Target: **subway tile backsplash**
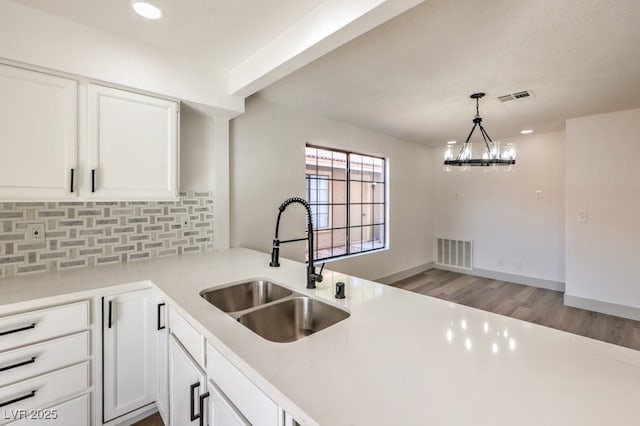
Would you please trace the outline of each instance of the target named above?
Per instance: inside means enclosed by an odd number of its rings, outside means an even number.
[[[35,273],[132,261],[213,249],[213,200],[211,192],[188,191],[180,193],[179,201],[138,202],[52,202],[0,203],[0,278]],[[45,238],[43,242],[26,242],[27,225],[33,223],[43,223],[45,227]],[[190,226],[183,227],[180,220],[184,215],[190,219]]]

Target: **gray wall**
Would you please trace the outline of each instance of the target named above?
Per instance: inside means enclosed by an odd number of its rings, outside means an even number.
[[[304,151],[306,143],[320,146],[350,150],[387,158],[389,165],[389,250],[359,256],[330,263],[326,268],[369,279],[376,279],[423,265],[433,260],[432,175],[432,148],[396,139],[392,137],[346,124],[291,110],[255,97],[247,99],[246,113],[232,120],[230,140],[231,246],[242,246],[270,253],[278,205],[290,196],[304,197],[305,159]],[[297,207],[292,207],[283,214],[280,238],[304,236],[305,225],[303,211]],[[304,242],[283,246],[282,255],[295,260],[304,260]]]

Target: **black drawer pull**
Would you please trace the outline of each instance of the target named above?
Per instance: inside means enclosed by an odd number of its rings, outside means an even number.
[[[165,320],[165,324],[161,325],[161,307],[166,306],[166,303],[162,302],[157,305],[157,330],[161,330],[166,328],[166,318]]]
[[[36,390],[32,390],[29,394],[23,395],[21,396],[8,401],[2,402],[0,402],[0,408],[3,407],[22,401],[33,397],[36,395]]]
[[[30,329],[34,329],[36,327],[36,323],[32,323],[32,324],[11,330],[5,331],[0,332],[0,336],[2,336],[28,330]]]
[[[93,193],[95,192],[96,184],[96,171],[97,170],[93,169],[91,171],[91,192]]]
[[[195,410],[195,405],[194,390],[200,386],[200,382],[197,382],[191,385],[190,386],[190,421],[192,422],[199,418],[200,418],[200,413],[196,415]]]
[[[109,301],[108,304],[108,327],[109,329],[112,328],[112,301]]]
[[[74,168],[71,168],[70,171],[70,193],[74,193],[74,172],[75,172]]]
[[[200,420],[199,422],[199,426],[204,426],[204,400],[210,396],[210,392],[206,392],[199,397],[199,409],[200,413],[199,416]]]
[[[28,360],[24,361],[11,365],[3,367],[0,367],[0,372],[2,372],[16,368],[30,364],[35,363],[36,359],[35,355]]]

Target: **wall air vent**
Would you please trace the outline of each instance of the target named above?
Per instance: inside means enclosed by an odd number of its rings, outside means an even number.
[[[504,103],[527,98],[535,96],[533,94],[530,90],[523,90],[525,91],[520,91],[508,94],[501,96],[498,97],[499,100]]]
[[[468,270],[472,270],[473,258],[473,246],[472,241],[460,240],[444,238],[436,238],[436,265],[447,266]]]

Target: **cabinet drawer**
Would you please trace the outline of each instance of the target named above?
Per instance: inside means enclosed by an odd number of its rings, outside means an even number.
[[[0,425],[8,423],[21,410],[29,410],[35,408],[44,407],[70,396],[88,389],[90,381],[90,374],[89,361],[80,364],[20,382],[0,389]]]
[[[257,426],[263,425],[268,426],[278,425],[279,413],[279,407],[245,376],[239,371],[221,354],[209,344],[207,344],[207,375],[220,389],[232,403],[252,425]]]
[[[6,352],[0,353],[0,387],[63,367],[83,361],[89,357],[89,331],[79,333]]]
[[[180,342],[198,364],[204,369],[204,337],[199,333],[179,314],[170,306],[169,309],[169,327],[171,332]]]
[[[89,327],[89,304],[87,300],[77,303],[29,312],[21,314],[0,318],[0,352],[6,350],[51,338],[83,330]]]
[[[22,420],[12,424],[12,426],[39,426],[45,424],[48,426],[86,426],[90,425],[90,395],[86,394],[81,396],[45,409],[40,409],[24,412],[24,416]]]

